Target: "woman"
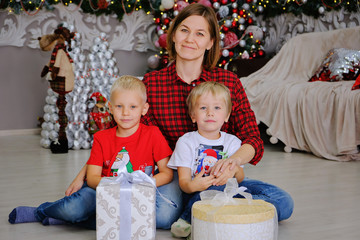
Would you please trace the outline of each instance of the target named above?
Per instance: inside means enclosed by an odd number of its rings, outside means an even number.
[[[187,113],[186,98],[193,87],[205,81],[215,81],[220,82],[227,86],[231,92],[233,108],[229,121],[223,126],[222,130],[235,135],[242,140],[242,145],[238,151],[226,160],[219,161],[212,171],[216,178],[215,185],[223,185],[230,176],[234,166],[249,163],[256,165],[263,155],[263,145],[253,112],[250,107],[246,94],[238,78],[231,72],[215,67],[219,58],[220,51],[219,42],[219,29],[215,13],[212,8],[199,4],[191,4],[180,12],[174,20],[167,33],[167,48],[170,59],[174,61],[166,68],[146,74],[143,80],[147,88],[150,107],[146,116],[143,117],[142,122],[148,125],[157,125],[169,143],[170,147],[174,149],[177,139],[187,132],[197,130]],[[273,204],[277,210],[279,221],[290,218],[293,208],[293,201],[290,195],[278,187],[257,180],[245,179],[241,184],[248,188],[254,199],[262,199]],[[162,193],[170,199],[179,205],[176,209],[161,202],[162,207],[157,207],[157,228],[170,229],[172,223],[177,220],[181,211],[181,192],[178,186],[177,174],[175,172],[173,182],[158,188]],[[84,167],[65,193],[70,194],[81,187],[86,172]]]
[[[143,119],[144,124],[157,125],[168,141],[171,148],[175,147],[176,142],[180,136],[196,129],[187,113],[186,99],[191,89],[205,81],[215,81],[220,82],[227,86],[231,92],[233,108],[229,121],[223,126],[222,130],[235,135],[242,140],[242,145],[236,153],[226,160],[219,161],[212,171],[216,178],[215,185],[224,185],[229,177],[233,177],[230,170],[236,165],[242,165],[248,163],[255,165],[260,161],[264,151],[262,142],[254,114],[250,107],[245,91],[236,75],[223,69],[215,67],[220,56],[218,23],[215,13],[212,8],[199,4],[191,4],[183,9],[173,21],[167,33],[167,49],[172,62],[168,67],[156,72],[151,72],[145,75],[143,80],[147,88],[150,107],[148,113]],[[273,204],[277,209],[279,221],[289,218],[293,209],[293,201],[289,194],[275,186],[255,180],[245,179],[241,184],[248,188],[254,199],[262,199]]]

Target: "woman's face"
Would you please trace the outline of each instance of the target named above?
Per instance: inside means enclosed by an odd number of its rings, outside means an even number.
[[[191,61],[198,60],[202,62],[204,57],[205,51],[211,49],[213,42],[210,35],[209,29],[209,25],[205,18],[197,15],[193,15],[188,17],[180,23],[174,35],[173,40],[175,45],[175,49],[177,54],[176,59],[178,61]]]

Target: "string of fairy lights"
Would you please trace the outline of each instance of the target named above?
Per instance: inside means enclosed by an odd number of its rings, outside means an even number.
[[[35,15],[42,9],[52,10],[54,9],[53,5],[59,4],[63,4],[73,11],[77,10],[81,8],[85,13],[90,13],[98,15],[105,14],[117,14],[120,21],[123,14],[130,14],[134,11],[144,10],[146,13],[150,14],[154,12],[164,10],[165,12],[169,9],[162,9],[162,2],[165,0],[0,0],[0,9],[5,10],[11,13],[19,14],[24,12],[30,15]],[[236,3],[241,4],[246,3],[251,4],[251,10],[257,15],[262,15],[265,17],[273,17],[285,13],[292,13],[296,15],[303,13],[310,16],[318,17],[326,11],[336,10],[343,8],[350,12],[355,12],[360,10],[360,0],[237,0]],[[211,0],[212,5],[213,4],[222,0]],[[176,3],[178,0],[171,0]],[[75,9],[72,5],[76,5]]]

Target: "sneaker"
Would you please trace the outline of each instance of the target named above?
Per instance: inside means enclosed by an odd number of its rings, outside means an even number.
[[[190,235],[191,231],[191,224],[190,224],[186,221],[180,218],[177,221],[172,224],[171,228],[171,232],[173,237],[181,238],[183,237],[187,237]]]

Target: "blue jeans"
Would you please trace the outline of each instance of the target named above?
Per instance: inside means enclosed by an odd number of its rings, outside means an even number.
[[[293,211],[294,204],[293,200],[289,194],[283,190],[273,185],[257,180],[246,178],[238,185],[247,188],[246,192],[252,194],[253,199],[258,199],[263,200],[270,203],[274,205],[277,211],[278,221],[281,221],[289,218]],[[181,218],[191,223],[191,210],[192,206],[195,202],[200,200],[200,191],[192,194],[184,194],[184,210],[180,217]],[[212,186],[207,189],[212,190],[224,191],[225,185],[220,186]],[[239,194],[234,197],[239,198],[244,198]]]
[[[166,229],[170,229],[173,222],[174,222],[179,218],[183,208],[182,196],[182,192],[179,186],[178,176],[177,171],[174,171],[174,175],[173,180],[171,183],[158,187],[158,189],[164,197],[168,198],[168,199],[173,201],[177,205],[174,206],[165,201],[162,197],[160,197],[158,191],[156,198],[156,224],[157,228]]]
[[[40,205],[35,211],[35,215],[38,220],[42,222],[47,217],[58,219],[76,225],[90,229],[96,229],[96,191],[88,186],[85,182],[81,189],[70,196],[67,196],[54,202],[46,202]],[[174,178],[171,183],[161,186],[158,189],[162,195],[171,200],[176,204],[176,207],[167,202],[162,198],[160,197],[158,191],[156,198],[156,224],[157,228],[170,229],[172,223],[178,219],[182,209],[182,193],[179,187],[177,172],[174,170]]]
[[[65,197],[54,202],[46,202],[42,204],[36,209],[35,214],[36,218],[41,222],[47,217],[58,219],[70,223],[91,229],[96,229],[96,192],[94,189],[87,186],[86,181],[81,189],[74,193],[70,196],[65,196]]]

